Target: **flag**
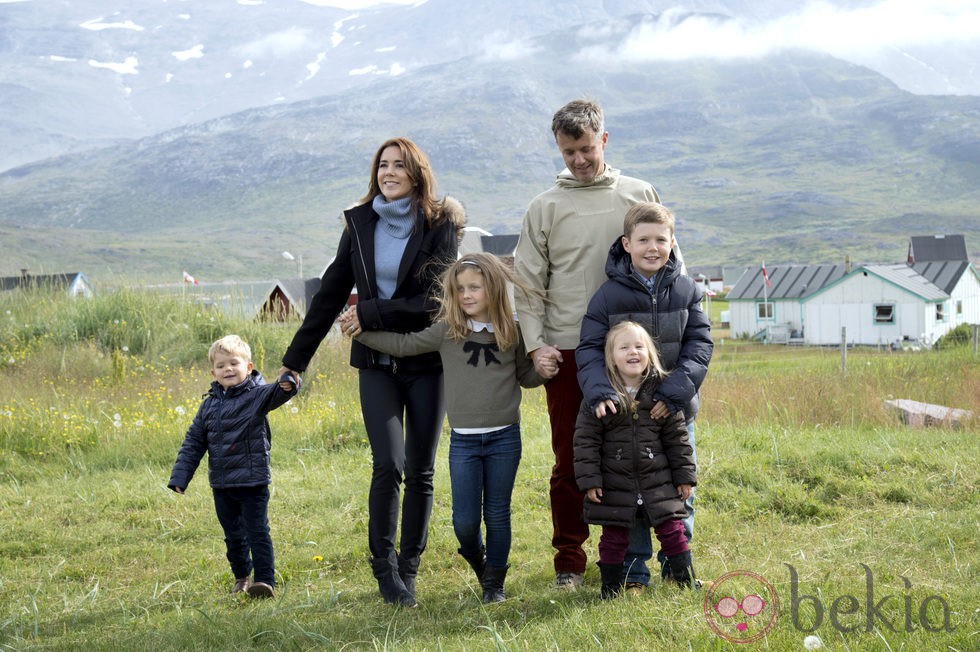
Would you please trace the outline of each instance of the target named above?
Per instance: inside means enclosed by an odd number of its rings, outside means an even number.
[[[183,271],[183,282],[188,284],[199,285],[199,281],[185,271]]]
[[[771,288],[771,284],[765,265],[764,260],[762,263],[761,272],[767,287]]]

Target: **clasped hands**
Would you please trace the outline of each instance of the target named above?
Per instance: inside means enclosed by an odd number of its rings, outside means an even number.
[[[359,322],[356,308],[350,307],[342,312],[338,318],[341,331],[345,336],[354,337],[362,332]]]
[[[594,487],[586,490],[586,499],[593,503],[601,503],[602,491],[601,487]],[[677,495],[686,501],[690,497],[692,490],[692,485],[688,484],[681,484],[676,486]]]

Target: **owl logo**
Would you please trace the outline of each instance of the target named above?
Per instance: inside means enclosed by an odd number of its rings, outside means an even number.
[[[779,612],[779,601],[775,589],[763,576],[750,571],[736,570],[727,573],[718,578],[705,593],[703,607],[706,622],[713,631],[728,641],[736,643],[749,643],[763,638],[775,626]]]

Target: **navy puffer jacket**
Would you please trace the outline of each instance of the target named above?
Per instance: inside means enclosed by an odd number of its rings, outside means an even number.
[[[267,414],[287,402],[297,391],[295,385],[290,393],[282,390],[278,383],[266,384],[260,373],[254,369],[242,383],[226,390],[216,381],[212,382],[210,390],[202,402],[179,451],[167,487],[186,489],[205,453],[208,453],[208,471],[210,487],[218,489],[269,485],[271,481],[270,455],[271,437]]]
[[[574,470],[578,487],[583,491],[597,487],[602,489],[601,503],[593,503],[585,498],[583,519],[590,524],[632,527],[638,510],[644,510],[651,525],[675,518],[687,518],[687,512],[683,500],[677,493],[676,486],[682,484],[696,485],[694,455],[683,416],[680,412],[661,420],[652,420],[650,411],[654,403],[655,381],[649,379],[639,388],[635,410],[619,410],[600,419],[583,401],[577,420],[574,436]]]
[[[586,402],[593,409],[603,400],[616,398],[616,394],[609,382],[605,371],[604,350],[606,334],[611,327],[622,321],[638,322],[651,334],[665,369],[671,373],[655,391],[654,399],[664,401],[672,415],[682,410],[689,422],[695,419],[699,406],[698,391],[705,377],[713,349],[709,319],[700,306],[703,294],[693,279],[682,273],[672,251],[668,262],[656,277],[654,295],[649,291],[633,273],[630,256],[618,238],[609,251],[606,267],[608,279],[592,297],[582,323],[580,343],[576,350],[579,383]]]

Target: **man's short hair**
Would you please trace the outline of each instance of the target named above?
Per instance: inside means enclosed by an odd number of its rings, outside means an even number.
[[[633,205],[627,212],[624,219],[624,235],[629,238],[637,225],[645,223],[664,224],[668,226],[672,237],[675,233],[675,218],[672,212],[664,206],[656,202],[642,202]]]
[[[576,140],[581,137],[588,131],[600,137],[605,132],[603,111],[597,102],[587,99],[580,99],[569,102],[554,114],[552,125],[552,130],[556,140],[560,132]]]

